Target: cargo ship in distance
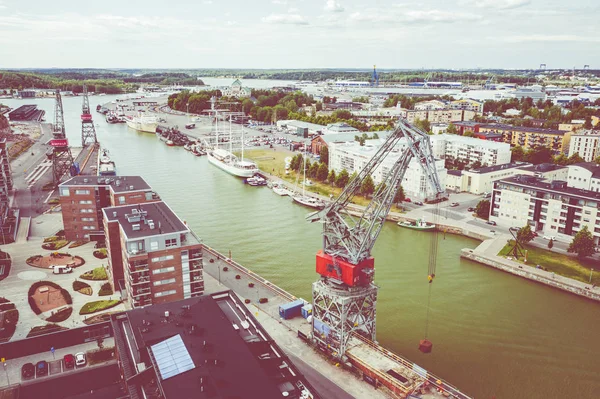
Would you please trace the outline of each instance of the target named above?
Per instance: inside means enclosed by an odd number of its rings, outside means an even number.
[[[138,131],[150,133],[155,133],[158,126],[158,121],[156,117],[151,116],[147,116],[140,113],[136,116],[126,116],[125,121],[129,127]]]

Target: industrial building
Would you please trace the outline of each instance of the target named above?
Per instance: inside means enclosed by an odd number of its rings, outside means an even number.
[[[45,113],[45,111],[37,109],[37,105],[23,105],[18,108],[10,112],[9,112],[8,116],[11,121],[41,121]]]
[[[574,133],[571,136],[568,155],[571,156],[577,153],[585,162],[594,162],[600,155],[600,131],[584,131],[580,132]]]
[[[3,238],[1,243],[5,244],[4,236],[11,235],[10,226],[7,226],[6,222],[9,215],[10,209],[9,192],[13,190],[13,185],[12,174],[7,146],[7,142],[5,138],[1,138],[0,141],[0,234]]]
[[[145,181],[141,176],[124,176],[107,178],[103,177],[76,176],[59,185],[60,202],[66,240],[72,241],[93,239],[102,242],[103,230],[102,208],[121,205],[127,205],[157,201],[161,200],[158,196]],[[96,234],[96,238],[89,237]]]
[[[276,399],[283,398],[300,399],[319,398],[318,394],[235,294],[231,290],[206,296],[153,306],[111,315],[120,369],[130,399],[156,397],[169,398],[247,398]]]
[[[533,230],[543,235],[556,236],[558,241],[570,242],[575,234],[586,225],[592,234],[596,246],[600,243],[600,193],[568,186],[566,181],[557,180],[551,181],[528,175],[518,175],[513,177],[499,181],[494,184],[490,220],[495,222],[499,225],[507,227],[522,227],[529,223]]]
[[[111,283],[127,297],[132,307],[136,307],[179,300],[202,295],[204,288],[202,269],[202,257],[200,240],[189,228],[163,201],[110,207],[102,209],[107,248],[109,255],[109,270]]]
[[[292,120],[281,120],[277,122],[277,128],[280,130],[287,130],[288,132],[297,133],[307,131],[308,135],[311,136],[323,133],[325,126],[302,121]]]
[[[368,140],[366,145],[362,146],[357,142],[331,142],[329,145],[329,168],[334,170],[338,174],[344,169],[350,174],[361,171],[379,149],[381,142],[380,140]],[[402,186],[406,196],[412,199],[424,201],[434,199],[436,194],[427,180],[427,176],[417,159],[412,159],[402,181]],[[375,171],[371,176],[375,184],[379,184],[384,176],[400,156],[401,152],[399,150],[393,152],[387,156],[383,162]],[[435,164],[442,188],[445,186],[446,172],[443,159],[436,159]]]

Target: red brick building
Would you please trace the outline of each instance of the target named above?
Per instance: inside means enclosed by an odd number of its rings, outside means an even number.
[[[202,257],[200,241],[185,224],[163,201],[150,203],[103,208],[104,229],[109,257],[109,271],[111,282],[115,288],[125,291],[132,307],[175,301],[202,295],[204,291],[204,285],[202,273]]]
[[[90,233],[103,233],[103,227],[101,210],[106,207],[159,201],[160,199],[143,178],[138,176],[107,177],[76,176],[59,185],[60,202],[66,239],[73,241],[90,239]]]

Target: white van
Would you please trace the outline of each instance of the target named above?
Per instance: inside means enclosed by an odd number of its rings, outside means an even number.
[[[48,268],[51,268],[53,270],[53,274],[63,274],[70,273],[74,270],[69,266],[63,265],[53,265]]]

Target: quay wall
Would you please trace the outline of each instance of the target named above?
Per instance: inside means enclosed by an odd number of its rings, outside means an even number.
[[[558,281],[552,278],[533,273],[527,270],[528,266],[524,267],[515,262],[497,256],[493,257],[483,255],[470,249],[461,249],[461,256],[462,258],[471,260],[520,277],[555,288],[596,301],[600,302],[600,292],[596,291],[590,290]]]

